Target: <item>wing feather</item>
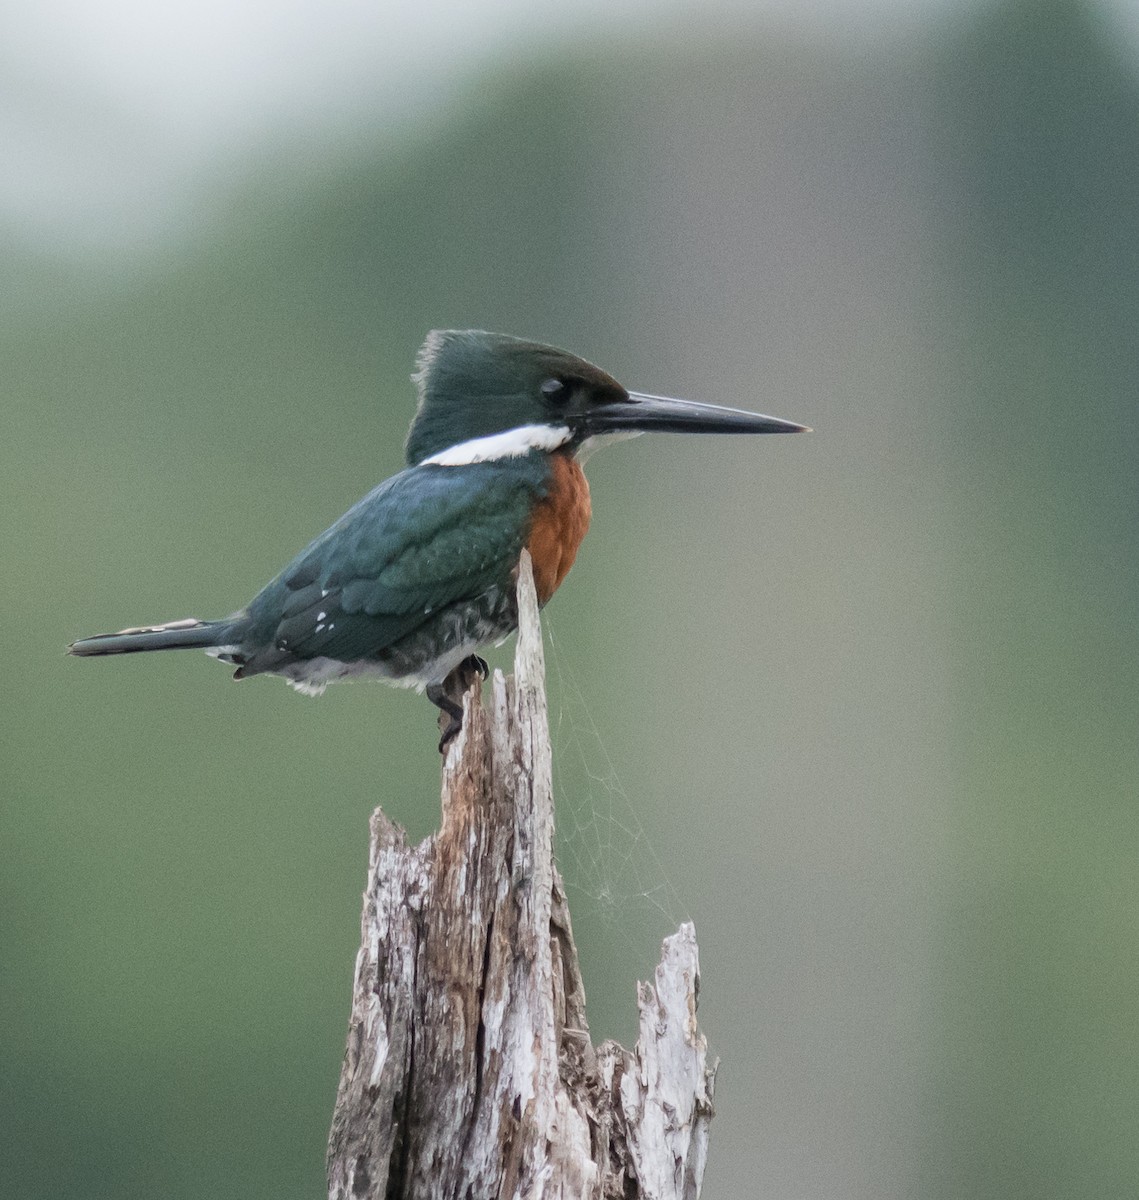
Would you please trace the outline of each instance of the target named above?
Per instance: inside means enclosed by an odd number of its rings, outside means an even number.
[[[410,468],[382,483],[309,546],[249,605],[248,613],[259,637],[266,642],[266,661],[250,665],[257,669],[273,669],[273,662],[327,656],[344,662],[372,658],[431,619],[433,614],[457,602],[475,599],[490,589],[508,584],[526,539],[532,507],[547,494],[549,471],[544,455],[536,454],[504,463],[487,462],[458,467],[422,466]]]

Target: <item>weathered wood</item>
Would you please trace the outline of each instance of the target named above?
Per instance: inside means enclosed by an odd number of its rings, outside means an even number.
[[[377,809],[372,817],[370,856],[348,1038],[329,1143],[328,1190],[335,1200],[412,1200],[564,1197],[594,1200],[693,1200],[698,1196],[706,1157],[714,1074],[695,1018],[699,975],[695,932],[689,923],[665,940],[653,983],[639,984],[640,1034],[632,1053],[611,1042],[593,1048],[586,1021],[584,993],[564,890],[553,862],[553,799],[541,636],[529,559],[524,554],[519,583],[520,626],[513,678],[494,673],[489,711],[481,705],[478,683],[464,695],[464,727],[449,748],[443,770],[441,828],[417,846],[408,847],[404,834]]]

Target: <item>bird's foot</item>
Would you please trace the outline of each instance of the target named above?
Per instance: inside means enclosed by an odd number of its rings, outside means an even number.
[[[441,736],[438,747],[440,754],[445,753],[447,745],[462,729],[463,711],[461,703],[456,703],[448,693],[448,685],[454,677],[454,672],[441,684],[429,684],[425,690],[427,698],[441,710],[440,716]],[[443,719],[447,717],[447,724],[443,725]]]
[[[431,684],[425,689],[427,698],[441,710],[440,718],[441,736],[438,749],[441,754],[445,754],[448,745],[462,729],[463,717],[462,697],[473,683],[485,680],[489,673],[488,663],[479,656],[472,654],[458,664],[440,684]]]

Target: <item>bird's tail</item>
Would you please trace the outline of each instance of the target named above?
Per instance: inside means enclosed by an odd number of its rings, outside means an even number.
[[[212,621],[201,621],[194,619],[185,619],[157,626],[126,629],[117,633],[100,635],[78,640],[69,646],[69,653],[78,656],[91,656],[189,648],[207,649],[225,646],[229,641],[233,624],[232,620]]]

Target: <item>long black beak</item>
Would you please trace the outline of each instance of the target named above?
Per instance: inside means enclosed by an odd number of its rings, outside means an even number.
[[[590,410],[584,418],[589,434],[626,433],[649,431],[699,433],[757,434],[810,432],[809,427],[777,418],[742,410],[633,392],[629,392],[627,400],[608,401]]]

